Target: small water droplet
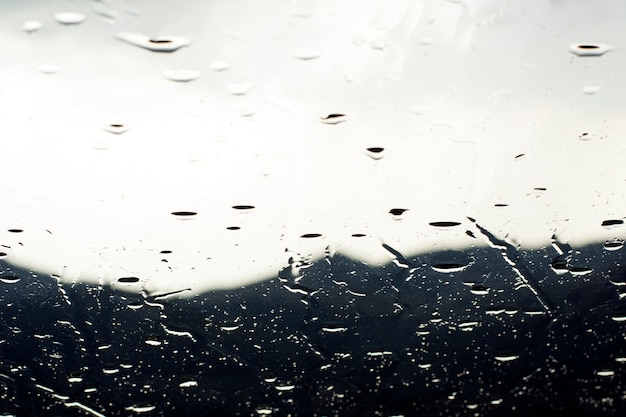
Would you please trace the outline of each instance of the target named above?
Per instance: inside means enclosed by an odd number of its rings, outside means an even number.
[[[239,230],[242,228],[238,226],[230,226],[225,229],[233,231]]]
[[[73,383],[79,383],[83,381],[83,376],[82,372],[78,371],[72,371],[68,373],[68,382]]]
[[[189,211],[174,211],[176,212],[172,212],[171,214],[179,218],[191,218],[196,216],[197,214],[197,212]]]
[[[603,246],[604,249],[610,251],[614,251],[622,249],[624,246],[624,240],[620,239],[613,239],[605,242]]]
[[[139,278],[138,277],[134,277],[130,276],[132,277],[122,277],[117,280],[119,282],[117,283],[128,285],[133,285],[139,282]]]
[[[183,378],[184,380],[179,385],[180,388],[185,388],[194,387],[198,386],[198,382],[194,379],[190,378]]]
[[[499,355],[495,356],[495,360],[502,362],[508,362],[519,359],[520,356],[519,355],[511,354],[508,354],[504,355]]]
[[[27,20],[23,22],[22,21],[21,30],[30,34],[35,32],[39,30],[43,26],[41,22],[36,20]]]
[[[481,284],[476,284],[471,287],[470,290],[471,293],[477,295],[487,295],[491,289]]]
[[[453,251],[438,254],[433,257],[431,263],[431,267],[434,271],[442,273],[450,273],[459,272],[465,270],[473,263],[473,259],[469,256],[461,252]]]
[[[606,377],[611,377],[615,375],[615,371],[611,370],[599,370],[595,372],[597,376]]]
[[[54,14],[54,19],[59,23],[66,25],[74,25],[82,23],[86,18],[84,14],[76,12],[61,12]]]
[[[368,156],[375,160],[379,160],[383,158],[384,156],[384,150],[386,150],[382,147],[370,147],[366,149],[367,153]]]
[[[148,335],[145,340],[145,343],[152,346],[158,346],[162,344],[162,342],[157,335]]]
[[[356,233],[351,235],[353,237],[357,237],[357,238],[361,237],[365,237],[366,235],[367,234],[360,233]]]
[[[452,221],[436,221],[434,222],[430,222],[429,225],[435,227],[445,229],[458,226],[462,223],[458,222]]]
[[[322,117],[320,119],[322,123],[329,124],[336,124],[341,123],[347,121],[347,117],[345,114],[339,113],[332,113]]]
[[[601,226],[605,228],[610,229],[621,226],[623,225],[624,221],[620,219],[609,219],[602,222]]]
[[[163,71],[162,75],[166,78],[172,81],[179,82],[189,82],[197,79],[201,77],[201,73],[197,71],[191,70],[180,69],[178,70],[167,70]]]
[[[243,106],[239,108],[239,114],[243,117],[249,117],[254,115],[256,111],[255,107],[251,106]]]
[[[409,209],[397,208],[392,208],[389,212],[390,216],[391,214],[392,219],[398,221],[398,220],[402,220],[402,218],[401,216]]]
[[[8,284],[13,284],[18,282],[22,279],[20,277],[14,276],[8,276],[0,275],[0,281],[5,283]]]
[[[601,86],[595,85],[587,85],[582,88],[582,92],[587,95],[591,95],[595,94],[601,90]]]
[[[583,267],[572,267],[567,270],[574,276],[582,276],[587,275],[593,272],[593,268]]]
[[[3,259],[7,257],[9,255],[5,252],[0,252],[0,259]]]
[[[302,238],[315,238],[323,236],[321,235],[323,234],[315,233],[308,233],[300,236]]]
[[[219,72],[224,71],[230,68],[230,63],[221,61],[215,61],[210,64],[210,69],[214,71]]]
[[[603,55],[611,49],[608,45],[600,44],[586,43],[584,44],[572,44],[569,48],[570,52],[580,57],[598,57]]]
[[[123,124],[119,124],[115,123],[113,124],[109,124],[102,127],[102,129],[110,133],[114,134],[119,135],[126,132],[130,129],[129,127]]]
[[[60,67],[59,66],[52,64],[42,64],[37,66],[37,68],[41,73],[49,75],[58,73],[60,69]]]
[[[126,32],[121,32],[116,35],[117,40],[118,39],[154,52],[174,52],[182,47],[190,45],[191,41],[186,38],[178,36],[163,36],[152,38],[141,34]]]
[[[593,135],[588,132],[582,132],[578,137],[579,139],[584,141],[591,140],[593,137]]]
[[[247,84],[231,84],[226,87],[230,94],[235,95],[244,95],[248,93],[250,86]]]
[[[236,205],[231,207],[234,209],[237,210],[251,210],[255,208],[255,206],[251,205]]]
[[[315,49],[301,48],[292,51],[292,56],[293,56],[298,59],[303,60],[311,60],[319,58],[321,54],[321,52]]]

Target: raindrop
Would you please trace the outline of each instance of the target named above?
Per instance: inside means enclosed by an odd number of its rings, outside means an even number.
[[[123,124],[110,124],[103,127],[101,128],[104,130],[110,133],[116,134],[118,135],[124,133],[129,130],[129,127]]]
[[[434,256],[431,263],[431,267],[434,271],[442,273],[450,273],[459,272],[465,270],[473,263],[473,259],[462,252],[450,251],[451,252],[441,253]]]
[[[357,237],[357,238],[361,237],[365,237],[366,235],[367,234],[360,233],[356,233],[351,235],[353,237]]]
[[[475,234],[471,231],[470,230],[466,230],[465,234],[472,238],[476,239],[476,238]]]
[[[601,56],[610,50],[609,45],[599,44],[590,44],[572,44],[569,48],[570,52],[580,57],[597,57]]]
[[[321,54],[321,52],[317,50],[313,49],[308,49],[302,48],[304,49],[299,49],[292,51],[292,55],[296,58],[302,60],[312,60],[318,58]]]
[[[323,236],[321,235],[323,234],[315,233],[308,233],[300,236],[302,238],[315,238]]]
[[[593,268],[583,267],[573,267],[568,269],[570,273],[574,276],[580,276],[587,275],[593,272]]]
[[[214,71],[219,72],[224,71],[230,68],[230,64],[227,62],[219,61],[215,61],[217,62],[212,62],[210,65],[210,69]]]
[[[477,295],[487,295],[491,289],[481,284],[476,284],[471,287],[470,290],[471,293]]]
[[[237,230],[239,230],[242,229],[238,226],[230,226],[225,229],[233,231]]]
[[[163,36],[155,38],[151,38],[141,34],[125,32],[121,32],[116,35],[117,40],[118,39],[154,52],[174,52],[182,47],[190,45],[191,41],[186,38],[178,36]]]
[[[623,225],[624,221],[620,219],[610,219],[602,222],[601,226],[609,229]]]
[[[366,149],[367,153],[368,156],[375,160],[379,160],[383,158],[384,156],[384,148],[380,147],[370,147]]]
[[[585,86],[581,89],[584,94],[591,95],[595,94],[601,90],[601,86],[595,85],[587,85],[589,86]]]
[[[595,372],[597,376],[607,377],[611,377],[614,376],[615,372],[612,370],[599,370]]]
[[[507,355],[501,355],[495,356],[495,358],[497,361],[504,362],[508,362],[519,359],[519,355],[511,354]]]
[[[556,274],[561,275],[567,272],[568,270],[567,262],[562,258],[564,257],[559,256],[550,263],[551,268]]]
[[[624,246],[624,240],[618,239],[613,239],[605,242],[603,246],[604,249],[610,251],[615,251],[623,248]]]
[[[446,263],[436,263],[431,265],[432,269],[437,272],[445,273],[449,273],[458,272],[466,269],[469,265],[469,264],[462,263],[448,262]]]
[[[160,254],[170,254],[173,252],[170,250],[164,250],[160,251]]]
[[[401,216],[404,212],[408,211],[408,209],[398,208],[393,208],[388,212],[393,216]]]
[[[578,136],[579,139],[584,141],[591,140],[593,136],[589,133],[588,132],[584,132]]]
[[[49,75],[57,73],[60,69],[60,67],[56,65],[52,64],[42,64],[37,66],[37,68],[41,73]]]
[[[448,228],[458,226],[462,223],[459,222],[449,221],[438,221],[434,222],[430,222],[429,225],[434,227],[443,228]]]
[[[509,205],[505,203],[498,203],[494,204],[494,207],[508,207]]]
[[[131,285],[136,283],[139,282],[139,278],[137,277],[122,277],[118,279],[118,283],[123,284]]]
[[[27,20],[23,22],[22,21],[21,30],[26,32],[30,34],[35,32],[39,30],[43,26],[41,22],[36,20]]]
[[[250,86],[247,84],[231,84],[227,86],[227,89],[231,95],[244,95],[248,93]]]
[[[179,70],[167,70],[163,71],[162,75],[166,78],[172,81],[179,82],[187,82],[192,81],[198,79],[201,75],[201,73],[193,70],[186,70],[183,69]]]
[[[5,283],[8,284],[13,284],[18,282],[22,279],[20,277],[14,276],[6,276],[0,275],[0,281]]]
[[[255,109],[253,106],[244,106],[239,109],[239,114],[243,117],[249,117],[254,115],[256,110]]]
[[[15,229],[8,229],[8,232],[13,233],[21,233],[25,230],[21,229],[13,228]]]
[[[68,373],[68,382],[73,383],[79,383],[83,381],[82,372],[77,371],[73,371]]]
[[[515,159],[519,159],[524,157],[525,155],[526,154],[522,153],[517,155],[513,158]]]
[[[251,205],[236,205],[231,207],[234,209],[237,210],[251,210],[255,208],[255,206]]]
[[[85,14],[74,12],[59,12],[54,15],[54,19],[59,23],[66,25],[74,25],[82,23],[86,18]]]
[[[348,117],[344,114],[338,113],[331,113],[326,116],[322,117],[321,118],[321,122],[327,124],[338,124],[346,121]]]
[[[178,211],[170,213],[172,214],[172,215],[183,218],[187,218],[192,217],[197,215],[197,212],[189,211]]]
[[[3,259],[9,255],[5,252],[0,252],[0,259]]]
[[[183,383],[182,381],[179,385],[180,388],[186,388],[198,386],[198,382],[196,380],[189,378],[184,378]]]
[[[157,335],[148,335],[145,340],[145,343],[152,346],[158,346],[162,344],[162,342]]]

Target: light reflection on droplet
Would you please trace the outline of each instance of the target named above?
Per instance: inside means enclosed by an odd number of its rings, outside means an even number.
[[[8,284],[13,284],[18,282],[22,279],[20,277],[14,276],[8,276],[0,275],[0,282],[2,282]]]

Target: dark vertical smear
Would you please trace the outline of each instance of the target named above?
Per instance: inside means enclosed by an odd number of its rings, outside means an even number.
[[[546,297],[530,272],[525,268],[520,259],[518,252],[514,246],[498,238],[486,229],[477,223],[475,219],[467,218],[474,223],[477,228],[486,239],[488,244],[493,248],[500,250],[502,258],[509,264],[520,280],[533,294],[537,300],[548,314],[552,316],[553,312],[552,304]]]

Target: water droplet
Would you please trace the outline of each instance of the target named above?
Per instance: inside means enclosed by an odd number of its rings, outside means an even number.
[[[585,141],[590,140],[594,137],[588,132],[582,132],[578,137],[579,139]]]
[[[502,203],[497,203],[493,205],[495,206],[493,207],[508,207],[509,205],[510,204]]]
[[[243,106],[239,108],[239,114],[243,117],[249,117],[254,115],[256,111],[255,107],[251,106]]]
[[[214,71],[219,72],[224,71],[230,68],[230,63],[221,61],[215,61],[210,64],[210,69]]]
[[[408,209],[398,208],[392,208],[389,212],[389,213],[395,221],[396,220],[401,220],[400,216],[407,211],[408,211]]]
[[[430,222],[429,225],[435,227],[444,229],[458,226],[462,223],[458,222],[450,221],[436,221],[434,222]]]
[[[255,411],[256,413],[261,416],[267,416],[271,415],[273,411],[272,408],[264,406],[260,406],[255,409]]]
[[[112,133],[118,135],[127,132],[129,129],[129,127],[123,124],[108,124],[110,125],[103,126],[102,129],[110,133]]]
[[[595,85],[587,85],[582,88],[582,91],[584,94],[591,95],[595,94],[601,90],[601,86]]]
[[[68,373],[68,382],[73,383],[79,383],[83,381],[83,376],[82,372],[77,371],[73,371]]]
[[[347,121],[347,117],[345,114],[337,113],[332,113],[322,117],[320,119],[322,123],[329,124],[338,124]]]
[[[616,371],[610,370],[599,370],[594,373],[598,376],[605,377],[610,377],[614,376],[615,372]]]
[[[174,52],[182,47],[190,45],[191,41],[186,38],[178,36],[163,36],[152,38],[141,34],[126,32],[121,32],[116,35],[117,40],[118,39],[154,52]]]
[[[525,155],[526,154],[522,153],[517,155],[513,158],[517,160],[518,159],[520,159],[524,157]]]
[[[597,57],[601,56],[610,50],[610,46],[602,44],[597,44],[587,43],[585,44],[572,44],[569,48],[570,52],[580,57]]]
[[[169,254],[174,253],[170,250],[164,250],[160,251],[160,254]]]
[[[487,295],[491,289],[481,284],[476,284],[471,287],[470,290],[471,293],[477,295]]]
[[[587,275],[593,272],[593,268],[583,267],[572,267],[567,270],[574,276],[582,276]]]
[[[620,219],[610,219],[602,222],[602,227],[609,229],[610,229],[621,226],[623,225],[624,221]]]
[[[360,233],[356,233],[351,235],[353,237],[357,237],[357,238],[361,237],[365,237],[366,235],[367,234]]]
[[[292,51],[292,56],[293,56],[298,59],[303,60],[310,60],[317,59],[321,54],[321,52],[315,49],[300,48],[302,49],[297,49]]]
[[[308,233],[300,236],[302,238],[315,238],[323,236],[321,235],[323,234],[315,233]]]
[[[509,354],[505,355],[501,355],[495,356],[495,360],[502,362],[508,362],[519,359],[520,356],[518,355],[512,354]]]
[[[8,284],[13,284],[18,282],[22,279],[20,277],[14,276],[8,276],[0,275],[0,281],[5,283]]]
[[[610,251],[615,251],[623,248],[624,246],[624,240],[620,239],[613,239],[605,242],[603,246],[604,249]]]
[[[255,206],[251,205],[236,205],[231,207],[234,209],[237,210],[251,210],[255,208]]]
[[[157,335],[148,335],[145,340],[145,343],[152,346],[158,346],[162,344],[162,342]]]
[[[238,226],[230,226],[225,229],[229,230],[234,231],[242,229]]]
[[[117,280],[119,282],[117,283],[128,285],[133,285],[139,282],[139,278],[137,277],[122,277]]]
[[[26,32],[30,34],[35,32],[39,30],[43,26],[41,22],[36,20],[27,20],[23,22],[22,21],[21,30]]]
[[[179,70],[167,70],[163,71],[162,75],[166,78],[172,81],[179,82],[189,82],[198,79],[201,75],[201,73],[193,70],[187,70],[181,69]]]
[[[473,259],[464,253],[455,251],[451,251],[438,254],[434,256],[431,262],[431,267],[434,271],[442,273],[450,273],[459,272],[465,270],[473,263]]]
[[[370,147],[366,149],[367,153],[368,156],[375,160],[379,160],[383,158],[384,156],[384,151],[385,149],[381,147]]]
[[[244,95],[248,93],[250,86],[247,84],[231,84],[226,87],[230,94],[235,95]]]
[[[184,388],[194,387],[198,386],[198,382],[194,379],[188,378],[183,378],[184,380],[179,385],[179,387]]]
[[[54,74],[56,74],[60,69],[60,67],[56,65],[52,64],[42,64],[37,66],[37,68],[41,73],[49,75]]]
[[[9,255],[5,252],[0,252],[0,259],[3,259],[7,257]]]
[[[612,320],[616,322],[626,322],[626,316],[625,314],[622,314],[618,315],[614,315],[612,316]]]
[[[139,404],[137,405],[132,405],[124,408],[126,409],[124,410],[133,411],[137,413],[144,413],[152,411],[156,409],[156,406],[143,404]]]
[[[193,217],[197,215],[197,212],[189,211],[175,211],[177,212],[172,212],[171,214],[177,217],[184,218],[189,218]]]
[[[54,14],[54,19],[59,23],[66,25],[74,25],[82,23],[86,18],[85,14],[74,12],[61,12]]]

